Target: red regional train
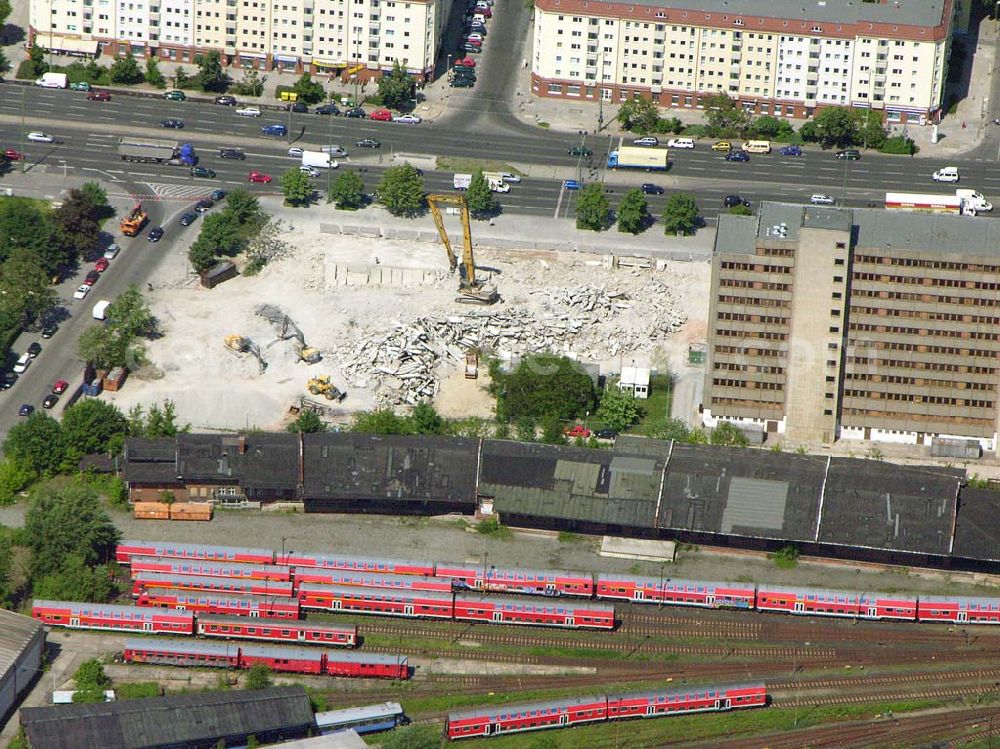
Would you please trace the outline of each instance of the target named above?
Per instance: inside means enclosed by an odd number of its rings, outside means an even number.
[[[769,700],[765,684],[748,684],[714,687],[695,687],[671,690],[570,698],[561,700],[490,707],[481,707],[450,713],[447,718],[446,733],[449,739],[496,736],[504,734],[633,718],[650,718],[698,712],[716,712],[765,706]]]
[[[122,656],[127,663],[146,663],[181,666],[208,666],[247,669],[258,663],[265,664],[274,671],[307,674],[376,678],[409,679],[410,673],[407,658],[363,653],[349,653],[288,646],[186,642],[157,639],[128,639],[125,644]]]
[[[389,576],[405,575],[447,579],[455,586],[485,592],[508,590],[559,597],[574,596],[603,600],[714,608],[752,609],[767,612],[894,621],[1000,624],[1000,598],[920,597],[912,594],[846,591],[746,583],[711,582],[626,575],[487,568],[478,565],[422,562],[290,552],[283,556],[266,550],[128,541],[119,546],[117,557],[126,560],[135,554],[148,554],[157,549],[181,558],[239,560],[258,558],[261,565],[284,565],[301,599],[301,588],[330,578],[320,578],[320,570],[363,572],[368,582],[392,589]],[[406,596],[386,596],[379,600],[372,597],[362,606],[342,605],[343,610],[372,609],[367,613],[450,618],[447,607],[432,594],[442,591],[426,590],[417,602]],[[334,608],[334,601],[319,602],[318,608]]]
[[[81,629],[118,630],[167,634],[179,634],[190,635],[194,633],[194,615],[188,611],[168,611],[124,605],[56,601],[35,599],[32,606],[32,618],[49,625]]]
[[[154,588],[142,592],[137,600],[139,606],[157,607],[192,611],[200,613],[281,619],[298,619],[300,612],[298,598],[289,598],[226,594],[212,592]]]
[[[172,589],[192,591],[214,591],[244,595],[295,597],[293,582],[282,582],[267,580],[257,580],[246,578],[204,577],[196,575],[187,575],[152,573],[142,573],[135,576],[132,582],[132,596],[137,598],[147,591],[154,589]]]
[[[304,584],[318,584],[380,588],[398,590],[431,591],[449,594],[453,590],[451,581],[436,577],[382,573],[373,573],[323,569],[319,568],[304,568],[295,570],[295,584],[300,587]]]
[[[155,542],[128,540],[119,541],[116,550],[116,562],[129,565],[132,556],[140,556],[224,562],[235,562],[262,565],[272,565],[275,561],[275,554],[273,550],[265,549],[222,546],[211,546],[174,542]]]
[[[391,590],[345,586],[332,586],[304,583],[299,588],[299,598],[302,608],[332,611],[347,611],[356,613],[504,624],[525,624],[545,626],[610,630],[614,628],[615,618],[613,607],[587,602],[551,601],[402,590]]]
[[[267,580],[279,582],[291,582],[293,573],[289,567],[276,565],[224,562],[201,561],[166,557],[133,556],[128,563],[132,577],[142,573],[152,573],[260,580]]]
[[[195,619],[195,633],[203,636],[219,638],[234,638],[353,647],[359,642],[356,625],[326,623],[301,620],[296,621],[290,620],[272,621],[242,617],[199,615]]]

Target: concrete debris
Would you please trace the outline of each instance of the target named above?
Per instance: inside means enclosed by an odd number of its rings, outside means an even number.
[[[379,404],[387,406],[410,405],[434,398],[439,388],[438,367],[463,362],[464,352],[474,347],[505,359],[542,351],[571,354],[580,359],[599,360],[614,356],[651,351],[661,338],[677,331],[687,319],[676,293],[667,285],[649,276],[626,292],[591,286],[544,288],[527,292],[536,296],[540,312],[512,305],[466,313],[422,316],[408,322],[396,321],[388,331],[357,337],[338,346],[335,353],[348,383],[355,388],[367,382]]]

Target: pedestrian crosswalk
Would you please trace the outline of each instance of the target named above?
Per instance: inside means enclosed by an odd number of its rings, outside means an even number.
[[[156,199],[165,200],[189,200],[193,198],[199,198],[208,196],[212,191],[212,187],[202,184],[189,184],[157,183],[147,182],[142,184],[149,187]]]

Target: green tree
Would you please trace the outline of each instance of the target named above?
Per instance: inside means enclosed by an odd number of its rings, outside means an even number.
[[[302,206],[309,204],[313,195],[314,189],[309,176],[297,168],[293,168],[284,172],[281,177],[281,183],[285,205]]]
[[[58,573],[63,570],[69,556],[78,556],[85,567],[95,567],[112,559],[119,533],[101,506],[97,494],[89,488],[77,485],[69,485],[59,488],[46,487],[33,492],[25,516],[23,536],[32,552],[30,565],[33,576],[38,579],[45,575]]]
[[[345,170],[340,172],[332,184],[328,196],[329,201],[334,201],[338,210],[353,210],[358,208],[363,204],[364,198],[363,192],[364,186],[362,179],[355,171]]]
[[[310,72],[304,72],[292,87],[292,91],[297,94],[297,100],[309,104],[316,104],[326,99],[326,91],[320,83],[312,79]]]
[[[424,209],[424,187],[423,180],[416,168],[408,164],[387,168],[378,186],[379,200],[392,215],[413,218]]]
[[[661,118],[657,106],[650,98],[639,96],[628,100],[622,103],[616,116],[623,129],[642,134],[658,132]]]
[[[536,439],[536,427],[534,419],[530,417],[520,417],[515,423],[515,433],[517,441],[526,442],[534,442]]]
[[[203,220],[199,236],[196,242],[204,242],[213,248],[216,255],[234,256],[240,252],[245,234],[242,226],[235,216],[231,213],[225,211],[206,216]]]
[[[109,203],[106,191],[96,182],[90,181],[83,184],[79,189],[82,198],[88,205],[92,215],[96,220],[100,220],[110,218],[114,216],[115,212],[113,208]]]
[[[252,690],[266,689],[273,685],[273,681],[271,677],[271,671],[268,665],[264,663],[256,663],[248,670],[247,677],[246,688]]]
[[[824,148],[838,147],[843,148],[850,146],[855,142],[858,131],[858,118],[849,107],[828,107],[820,111],[814,118],[816,137]]]
[[[868,110],[864,115],[858,132],[857,139],[865,148],[880,149],[884,146],[887,136],[882,120],[882,116],[880,111]]]
[[[815,142],[819,139],[817,126],[815,120],[809,120],[802,124],[799,129],[799,134],[803,141],[808,142]]]
[[[114,571],[107,565],[92,566],[85,563],[79,554],[74,553],[66,556],[62,561],[57,571],[37,576],[33,585],[33,597],[51,600],[70,600],[92,602],[106,602],[115,594],[115,587],[113,581]]]
[[[746,132],[750,123],[750,115],[741,107],[739,102],[722,92],[708,97],[704,100],[705,116],[710,134],[716,136],[738,135]]]
[[[299,414],[287,427],[287,431],[294,433],[300,432],[307,433],[318,433],[327,431],[327,426],[316,412],[307,410],[303,410]]]
[[[188,255],[189,261],[196,272],[201,272],[210,268],[216,264],[217,258],[215,250],[207,241],[202,241],[200,238],[193,243],[189,249]]]
[[[234,91],[237,95],[258,97],[262,95],[266,76],[262,78],[259,74],[256,69],[251,68],[244,71],[243,78],[235,84]]]
[[[387,435],[394,434],[409,434],[409,426],[406,421],[396,414],[392,409],[383,408],[355,414],[352,431],[361,433]]]
[[[143,432],[143,436],[150,438],[174,437],[179,433],[186,433],[190,431],[190,423],[180,427],[176,422],[176,408],[173,400],[165,399],[161,407],[154,403],[149,407]]]
[[[38,474],[26,461],[15,459],[9,455],[0,462],[0,506],[11,504],[15,501],[17,494],[37,479]],[[0,601],[4,598],[0,589]]]
[[[130,45],[125,55],[118,58],[110,67],[109,72],[109,76],[112,83],[129,85],[139,83],[143,81],[143,75],[133,54]]]
[[[730,207],[728,211],[731,215],[746,216],[752,216],[753,214],[752,210],[743,204],[739,204]]]
[[[470,213],[477,218],[486,218],[495,214],[498,208],[498,204],[491,189],[482,169],[478,169],[473,175],[465,196]]]
[[[15,250],[0,267],[0,318],[7,323],[23,323],[40,317],[53,308],[57,301],[55,290],[50,283],[50,279],[35,253],[29,250]]]
[[[441,742],[441,730],[433,725],[410,725],[398,728],[389,733],[386,740],[382,742],[381,749],[439,749]]]
[[[619,231],[636,235],[647,227],[649,220],[647,200],[640,189],[631,189],[624,195],[618,207],[617,215]]]
[[[710,441],[711,445],[724,445],[744,447],[750,443],[745,435],[736,426],[729,422],[720,422],[712,431]]]
[[[621,391],[618,387],[611,387],[602,393],[596,415],[597,420],[604,422],[609,428],[619,432],[623,431],[636,422],[640,415],[640,410],[635,398],[629,393]]]
[[[681,420],[673,418],[667,418],[663,424],[650,436],[656,439],[667,440],[671,440],[679,442],[685,442],[689,441],[691,431],[687,425]]]
[[[147,83],[158,89],[165,89],[167,81],[159,67],[158,60],[154,57],[150,57],[146,63],[145,79]]]
[[[49,70],[49,66],[45,59],[45,50],[36,43],[34,41],[29,49],[29,60],[31,64],[31,73],[32,77],[39,77]]]
[[[157,322],[146,301],[136,285],[132,284],[112,302],[107,311],[108,325],[129,336],[147,337],[151,336],[156,332]]]
[[[56,236],[49,214],[43,213],[34,201],[20,198],[5,198],[0,204],[0,262],[6,260],[14,250],[21,249],[33,251],[41,259],[45,268],[52,273],[65,258]],[[46,263],[45,258],[50,257],[53,245],[57,248],[53,257],[53,263]]]
[[[545,444],[561,445],[566,443],[566,439],[563,432],[562,424],[556,415],[547,415],[542,418],[541,423],[542,429],[541,442]]]
[[[60,470],[64,457],[61,425],[48,414],[36,411],[26,420],[12,426],[3,445],[5,455],[10,459],[38,474],[52,475]]]
[[[182,66],[178,65],[175,69],[174,80],[174,87],[180,89],[191,88],[194,84],[192,77],[188,75]]]
[[[108,689],[112,686],[112,680],[106,674],[102,664],[96,659],[92,659],[82,662],[73,677],[77,689],[92,687],[103,690]]]
[[[416,92],[416,83],[407,73],[398,60],[394,64],[391,72],[381,78],[378,85],[377,96],[384,107],[399,110],[409,110],[413,108]]]
[[[605,194],[601,183],[593,182],[588,184],[580,191],[576,206],[576,228],[595,231],[602,231],[608,227],[610,214],[610,204]]]
[[[102,400],[88,399],[74,404],[65,410],[62,421],[63,440],[69,459],[75,461],[86,455],[107,452],[109,443],[117,436],[124,434],[127,426],[126,418],[114,404]]]
[[[670,235],[681,233],[685,235],[693,234],[698,224],[699,217],[697,204],[693,196],[683,193],[675,193],[668,198],[662,216],[662,223],[664,224],[665,234]]]
[[[447,430],[447,426],[445,421],[431,404],[426,402],[421,402],[415,407],[411,416],[411,421],[414,433],[428,435],[440,435],[445,434]]]
[[[226,198],[226,204],[223,212],[231,217],[240,227],[257,225],[264,216],[258,198],[244,188],[236,188]]]
[[[490,387],[497,400],[497,417],[501,420],[512,420],[529,419],[536,421],[547,416],[554,416],[568,421],[594,409],[594,386],[590,376],[580,368],[578,363],[566,357],[549,354],[536,354],[524,357],[515,369],[508,373],[497,373]]]
[[[220,53],[215,49],[202,55],[199,65],[199,71],[197,75],[198,83],[203,91],[220,93],[225,91],[229,84],[229,78],[222,66]]]
[[[772,115],[763,115],[753,120],[749,127],[749,131],[762,138],[774,138],[778,137],[785,138],[792,135],[794,131],[789,122]]]

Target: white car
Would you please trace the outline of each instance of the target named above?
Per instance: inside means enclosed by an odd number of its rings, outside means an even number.
[[[55,139],[52,135],[39,131],[33,131],[28,133],[27,138],[30,141],[48,143],[53,143]]]
[[[689,149],[695,149],[695,143],[693,139],[689,138],[676,138],[674,139],[669,139],[666,145],[670,148]]]
[[[521,179],[520,175],[517,175],[508,173],[504,173],[502,177],[503,181],[510,184],[521,184]]]
[[[261,117],[261,110],[256,107],[245,107],[235,110],[235,113],[240,116],[249,117]]]
[[[91,287],[87,285],[81,285],[76,290],[73,295],[74,299],[78,299],[81,300],[86,298],[90,291]]]
[[[412,114],[405,114],[393,118],[393,122],[407,124],[418,124],[422,121],[420,117]]]
[[[13,367],[13,371],[19,374],[25,372],[31,363],[32,357],[27,353],[23,353],[18,359]]]
[[[300,158],[303,154],[303,149],[299,147],[290,147],[287,152],[287,155],[290,157]]]
[[[810,202],[815,205],[834,205],[835,203],[834,199],[830,196],[822,194],[813,194],[810,199]]]
[[[311,177],[318,177],[320,173],[316,169],[310,166],[303,165],[299,167],[300,172],[304,173]]]
[[[104,259],[110,260],[114,259],[120,251],[120,247],[116,243],[112,243],[105,251],[103,255]]]
[[[932,179],[936,182],[955,183],[959,182],[959,171],[957,167],[946,167],[933,172]]]
[[[647,136],[639,138],[633,140],[633,145],[638,146],[644,146],[653,147],[658,146],[659,142],[657,138],[652,136]]]

